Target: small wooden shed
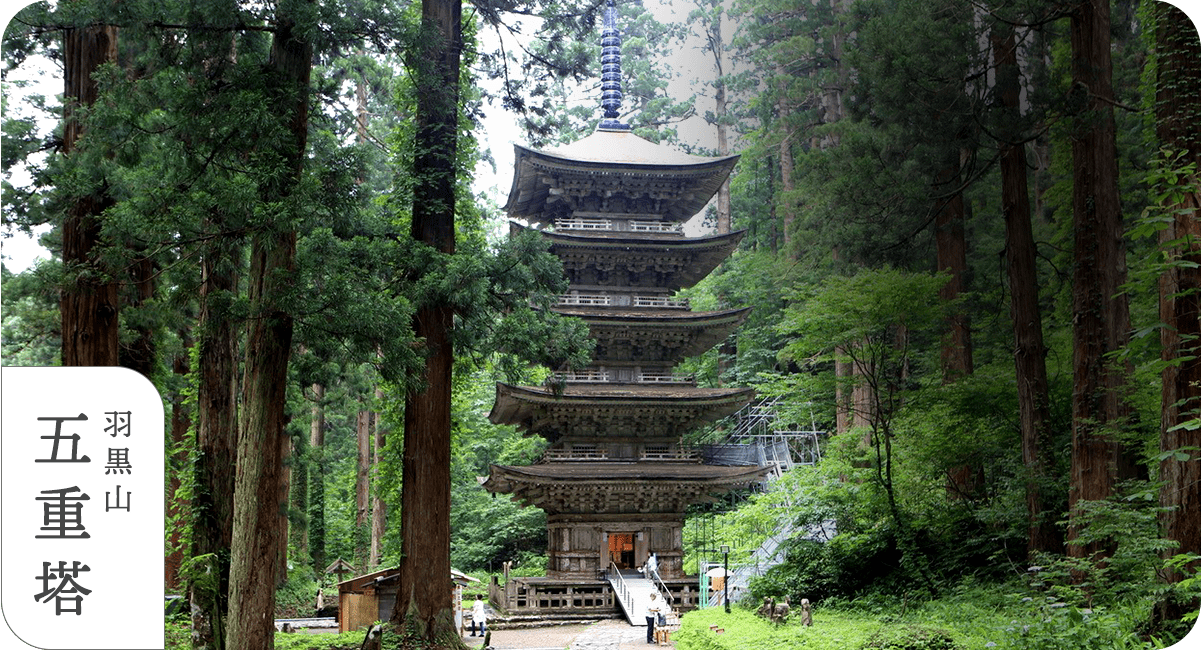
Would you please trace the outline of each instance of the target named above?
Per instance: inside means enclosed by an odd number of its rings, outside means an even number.
[[[365,629],[377,621],[387,621],[390,617],[395,604],[398,589],[399,567],[392,567],[349,579],[338,584],[339,594],[339,610],[338,614],[339,632]],[[471,583],[480,581],[453,569],[450,577],[454,584],[452,609],[455,613],[457,628],[462,630],[462,598],[465,587]]]

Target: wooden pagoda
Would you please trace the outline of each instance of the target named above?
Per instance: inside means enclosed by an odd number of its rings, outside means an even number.
[[[550,445],[538,463],[526,467],[493,465],[483,487],[547,512],[548,560],[546,578],[514,581],[493,590],[492,599],[509,610],[613,609],[613,600],[602,577],[614,564],[619,570],[642,566],[654,552],[662,579],[680,606],[695,604],[695,581],[683,574],[683,530],[685,508],[758,481],[764,472],[759,466],[724,467],[701,464],[699,455],[681,445],[683,434],[738,411],[754,396],[748,388],[704,388],[673,370],[683,358],[700,354],[724,340],[745,318],[749,309],[695,312],[675,293],[698,282],[734,251],[743,233],[687,237],[682,224],[702,210],[731,172],[738,156],[699,158],[640,138],[617,120],[621,85],[613,102],[612,65],[605,62],[605,119],[594,133],[574,143],[545,151],[516,146],[515,175],[506,208],[516,228],[536,228],[549,240],[550,250],[562,260],[570,289],[559,298],[557,311],[584,319],[596,343],[592,366],[582,371],[556,373],[551,386],[499,385],[490,419],[548,439]],[[615,37],[611,4],[603,40],[605,61],[612,61]]]

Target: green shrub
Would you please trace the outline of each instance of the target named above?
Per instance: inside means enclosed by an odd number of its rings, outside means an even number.
[[[313,616],[315,608],[318,585],[313,576],[311,568],[305,566],[297,567],[289,572],[288,580],[285,585],[277,590],[276,595],[275,618],[297,618]]]
[[[308,633],[276,633],[274,639],[274,650],[357,650],[361,647],[365,637],[365,631],[351,631],[337,634],[320,633],[316,634]]]
[[[860,647],[864,649],[883,650],[960,650],[959,646],[948,632],[941,629],[915,625],[897,625],[885,627],[873,635]]]

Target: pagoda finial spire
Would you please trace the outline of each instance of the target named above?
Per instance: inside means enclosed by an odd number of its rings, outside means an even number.
[[[620,55],[621,38],[617,26],[617,11],[614,0],[607,0],[604,18],[601,43],[602,47],[601,61],[602,65],[602,92],[601,105],[604,111],[599,127],[604,130],[629,130],[630,126],[621,122],[619,110],[622,102]]]

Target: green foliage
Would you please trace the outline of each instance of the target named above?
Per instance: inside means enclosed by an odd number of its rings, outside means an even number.
[[[798,616],[790,616],[789,623],[778,627],[741,607],[734,607],[728,615],[720,608],[709,608],[688,613],[682,618],[680,630],[671,636],[680,650],[740,650],[746,648],[795,648],[809,650],[842,650],[859,647],[868,639],[878,624],[864,617],[824,611],[814,612],[814,627],[800,626]],[[709,628],[714,624],[725,631],[719,634]]]
[[[0,356],[4,365],[21,366],[51,366],[60,363],[61,322],[58,309],[57,272],[61,266],[52,262],[43,262],[30,271],[14,274],[0,265],[0,294],[3,302],[2,317],[0,321]]]
[[[872,635],[860,648],[866,650],[870,649],[879,650],[957,650],[961,648],[946,630],[915,625],[898,625],[888,627]]]
[[[314,616],[315,605],[318,586],[317,575],[314,570],[305,564],[297,564],[290,562],[286,583],[276,590],[276,607],[275,614],[276,618],[301,618]]]
[[[274,650],[356,650],[362,647],[366,631],[349,631],[344,633],[332,634],[325,633],[315,634],[305,632],[295,633],[281,633],[277,632],[274,636]]]
[[[451,560],[456,569],[469,571],[498,570],[504,561],[512,561],[526,576],[533,567],[535,575],[545,570],[546,520],[542,509],[522,507],[508,498],[491,494],[482,488],[476,477],[488,475],[490,464],[516,465],[533,463],[546,445],[542,438],[526,438],[510,426],[493,425],[486,417],[494,395],[494,367],[473,372],[464,364],[458,374],[452,405],[452,459]]]

